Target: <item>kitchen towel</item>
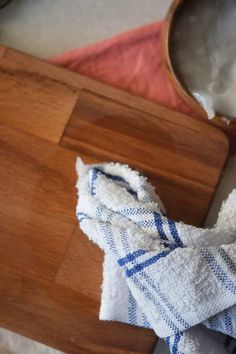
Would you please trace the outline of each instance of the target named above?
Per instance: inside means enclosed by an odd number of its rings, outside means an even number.
[[[235,347],[236,327],[236,216],[236,189],[232,192],[222,208],[216,226],[212,229],[201,229],[171,220],[166,217],[164,207],[152,187],[142,175],[127,166],[113,163],[91,166],[86,166],[78,159],[77,170],[79,177],[77,185],[79,196],[77,215],[82,231],[105,251],[104,278],[100,318],[106,320],[117,320],[154,329],[158,336],[166,339],[172,353],[195,354],[220,354],[233,352]]]

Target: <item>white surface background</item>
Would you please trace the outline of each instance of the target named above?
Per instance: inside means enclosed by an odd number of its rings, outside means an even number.
[[[101,40],[119,33],[163,18],[169,5],[172,0],[67,0],[13,0],[8,6],[0,11],[0,42],[7,45],[30,54],[44,58],[54,55]],[[7,331],[0,329],[0,354],[34,354],[38,353],[43,354],[58,354],[59,352],[36,343]],[[210,212],[207,224],[212,225],[215,221],[217,212],[222,201],[236,184],[236,159],[231,159],[225,172],[221,183],[219,187],[219,191],[215,199],[214,206]],[[165,354],[165,349],[161,346],[156,353],[161,354]]]
[[[42,57],[46,57],[61,53],[66,50],[74,49],[106,38],[126,30],[163,18],[169,5],[172,0],[66,0],[13,0],[10,4],[0,12],[0,41],[22,51]]]

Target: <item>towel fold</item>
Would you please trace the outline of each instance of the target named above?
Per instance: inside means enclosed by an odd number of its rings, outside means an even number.
[[[154,190],[145,178],[125,165],[111,163],[93,166],[85,166],[80,159],[77,164],[79,201],[77,207],[77,215],[82,231],[105,251],[103,288],[101,301],[100,320],[115,320],[135,325],[153,328],[159,337],[164,337],[172,353],[194,354],[227,353],[233,352],[235,344],[232,338],[236,338],[236,210],[236,190],[234,190],[222,207],[216,226],[212,229],[201,229],[166,218],[164,207]]]

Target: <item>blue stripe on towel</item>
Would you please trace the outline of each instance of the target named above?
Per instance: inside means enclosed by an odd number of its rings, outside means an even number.
[[[236,295],[236,286],[232,280],[231,280],[227,274],[216,261],[212,253],[207,249],[201,249],[200,253],[204,258],[208,264],[211,269],[214,273],[218,280],[220,280],[225,287],[225,288],[231,292],[235,295]]]
[[[137,197],[137,192],[134,191],[129,185],[123,177],[117,175],[113,175],[109,173],[107,173],[101,169],[99,168],[92,168],[91,171],[93,172],[91,172],[94,177],[93,176],[91,181],[92,191],[92,195],[95,195],[95,182],[99,173],[103,175],[109,179],[114,181],[124,183],[124,185],[123,187],[132,195],[136,197]]]
[[[145,314],[143,312],[142,314],[143,326],[146,328],[150,328],[150,325]]]
[[[221,247],[219,247],[218,252],[230,270],[231,271],[234,273],[236,273],[236,266],[232,259],[230,257],[225,250]]]
[[[177,244],[181,247],[183,247],[183,244],[178,234],[178,233],[175,222],[173,220],[169,219],[168,218],[168,223],[171,234],[173,238],[176,243]]]
[[[99,168],[93,168],[93,171],[94,169],[97,173],[99,172],[105,176],[109,179],[111,179],[115,181],[123,182],[127,184],[128,184],[124,178],[120,176],[116,175],[113,175],[109,173],[107,173],[101,169]]]
[[[142,221],[137,221],[136,224],[142,227],[147,228],[151,228],[155,226],[155,224],[154,220],[140,220]]]
[[[210,329],[215,330],[220,330],[221,328],[221,324],[217,316],[218,315],[215,315],[213,316],[207,320],[209,324],[210,328]]]
[[[177,333],[174,338],[174,342],[172,350],[172,354],[177,354],[179,353],[178,346],[181,338],[181,334],[179,333]]]
[[[228,311],[228,310],[227,308],[224,312],[224,323],[226,332],[228,335],[232,335],[233,329],[232,325],[232,321]]]
[[[120,213],[125,216],[136,216],[141,215],[141,216],[145,215],[149,215],[153,214],[153,211],[149,210],[151,209],[141,208],[123,208],[125,209],[120,209]]]
[[[129,298],[128,311],[129,319],[129,323],[133,325],[137,325],[137,305],[136,301],[133,296],[130,290],[129,291]]]
[[[126,270],[126,274],[129,278],[130,277],[134,274],[146,268],[155,263],[162,258],[163,258],[169,255],[171,251],[173,251],[177,248],[179,248],[179,246],[175,244],[176,245],[174,245],[169,244],[165,246],[169,248],[169,250],[164,251],[152,257],[141,263],[136,263],[134,267]],[[124,258],[119,260],[118,262],[121,266],[126,264],[131,261],[133,261],[140,256],[146,253],[148,253],[144,251],[140,250],[133,253],[134,254],[129,254]]]
[[[117,251],[115,243],[113,238],[113,234],[109,224],[101,223],[101,225],[100,226],[105,237],[106,241],[109,246],[112,253],[116,255],[116,258],[119,254],[118,251]]]
[[[131,262],[138,257],[145,254],[146,252],[147,251],[139,250],[137,251],[136,251],[132,253],[127,254],[125,257],[118,260],[118,264],[121,266],[123,266],[128,263]]]
[[[177,319],[178,322],[182,324],[183,328],[185,329],[189,328],[189,324],[185,321],[175,308],[168,300],[165,295],[161,290],[158,284],[155,284],[153,281],[143,269],[140,277],[144,278],[148,285],[149,286],[155,291],[157,295],[169,310],[173,316]],[[128,243],[127,236],[125,230],[122,230],[121,235],[121,239],[124,249],[125,252],[129,251],[130,247]],[[170,321],[171,321],[169,317],[166,313],[163,307],[162,309],[162,314],[164,314],[166,323]],[[147,290],[149,294],[149,298],[145,291],[144,296],[148,298],[150,301],[150,295],[152,299],[152,294]],[[134,284],[138,285],[136,280],[133,278]],[[135,257],[134,261],[135,265],[137,265],[137,261]],[[142,291],[140,287],[138,288]],[[161,306],[160,303],[159,306]]]
[[[137,277],[134,277],[133,280],[134,285],[142,292],[147,299],[153,303],[153,304],[157,309],[157,310],[161,315],[163,319],[168,326],[170,328],[175,332],[179,331],[178,330],[178,329],[171,319],[166,315],[166,312],[162,305],[161,306],[160,302],[157,302],[156,298],[150,293],[148,289],[143,283],[143,282],[141,283]]]
[[[126,272],[127,277],[130,277],[137,273],[141,271],[145,268],[150,266],[151,265],[155,263],[160,259],[167,256],[171,251],[164,251],[160,253],[159,253],[155,256],[141,263],[136,265],[131,269],[127,269]]]
[[[120,235],[122,244],[125,252],[129,252],[130,250],[130,246],[127,239],[126,231],[123,228]],[[161,313],[163,314],[165,318],[165,322],[171,323],[171,321],[165,312],[165,311],[159,303],[159,308],[161,309]],[[152,299],[152,296],[147,289],[147,293],[144,293],[144,296],[150,300],[150,296]],[[140,285],[137,281],[134,281],[134,283],[141,291]],[[158,302],[156,303],[155,301],[155,306],[158,306]],[[136,259],[133,261],[136,262]],[[169,327],[171,326],[169,325],[168,325]]]
[[[156,227],[159,235],[162,240],[168,240],[168,239],[164,231],[163,226],[163,221],[160,213],[154,212],[153,215],[154,213],[154,218]]]
[[[96,180],[98,175],[97,176],[97,172],[96,169],[91,169],[89,173],[90,175],[90,179],[91,195],[94,196],[95,196],[96,192],[95,183]]]
[[[178,312],[174,306],[168,300],[164,293],[162,292],[158,283],[154,283],[154,282],[148,275],[145,271],[142,271],[141,276],[144,280],[145,279],[149,287],[151,287],[160,298],[165,305],[171,313],[173,315],[174,315],[177,320],[183,327],[183,329],[186,329],[190,327],[190,326],[183,318]]]
[[[129,323],[134,324],[133,321],[134,317],[136,318],[136,322],[137,322],[137,304],[129,288],[128,306],[128,313]],[[120,233],[122,245],[126,253],[130,251],[129,245],[127,241],[125,231],[123,230],[122,229]],[[138,323],[134,323],[136,324]]]
[[[171,349],[171,345],[170,340],[171,337],[167,337],[166,336],[165,341],[168,346],[170,350]]]

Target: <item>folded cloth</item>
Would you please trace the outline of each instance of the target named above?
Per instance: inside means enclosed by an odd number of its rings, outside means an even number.
[[[113,163],[90,166],[85,166],[80,159],[77,164],[79,201],[77,207],[77,214],[81,228],[87,236],[101,247],[105,251],[104,278],[100,319],[116,320],[141,326],[153,328],[159,337],[164,337],[172,353],[195,354],[226,353],[233,352],[235,344],[233,340],[225,335],[236,338],[236,221],[235,214],[236,190],[233,191],[223,206],[218,218],[217,225],[212,229],[201,229],[182,223],[177,223],[166,217],[163,205],[151,186],[144,177],[127,166]],[[205,327],[218,331],[213,332]]]
[[[53,63],[107,84],[174,109],[181,112],[195,116],[196,114],[184,103],[175,90],[168,76],[162,53],[162,44],[161,37],[163,22],[155,22],[126,32],[98,43],[90,45],[84,48],[78,48],[49,59]]]

